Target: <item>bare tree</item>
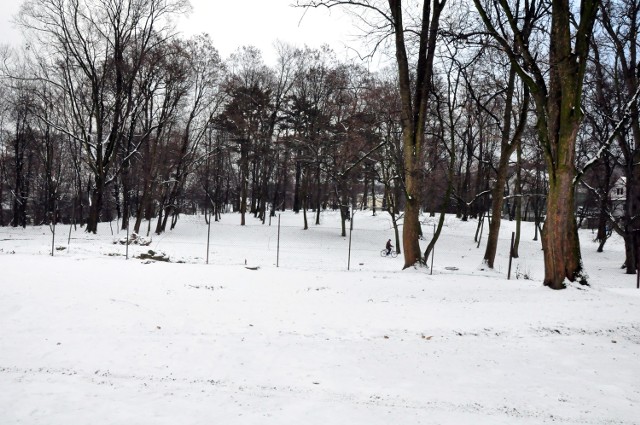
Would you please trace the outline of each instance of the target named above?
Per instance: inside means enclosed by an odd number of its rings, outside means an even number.
[[[96,233],[104,200],[105,189],[117,176],[119,170],[115,162],[118,146],[127,135],[138,108],[139,99],[134,89],[134,83],[147,53],[158,40],[164,40],[169,34],[170,28],[162,28],[164,18],[186,10],[188,3],[184,0],[26,0],[22,5],[18,21],[33,36],[33,43],[43,49],[41,60],[51,59],[50,67],[59,71],[56,79],[49,82],[66,93],[66,100],[69,104],[69,123],[61,130],[82,144],[86,153],[85,159],[93,175],[90,210],[86,231]],[[164,38],[154,37],[157,32],[165,32]]]
[[[640,3],[632,0],[612,1],[608,0],[602,2],[600,23],[606,35],[607,44],[613,54],[611,58],[614,68],[608,70],[615,94],[614,98],[618,106],[613,120],[621,125],[615,125],[611,140],[615,140],[622,153],[622,169],[626,179],[626,200],[623,220],[619,223],[612,219],[612,224],[625,240],[626,257],[625,262],[627,273],[635,273],[639,266],[637,262],[640,254],[640,166],[640,105],[638,105],[638,96],[640,92],[640,67],[639,63],[640,35]]]
[[[484,259],[488,267],[493,268],[497,249],[504,199],[504,191],[509,168],[509,162],[512,155],[519,143],[526,125],[529,105],[529,98],[528,89],[524,88],[524,96],[519,103],[517,97],[519,80],[513,65],[499,63],[491,52],[487,52],[485,58],[492,69],[488,73],[482,84],[478,84],[479,88],[474,88],[470,81],[468,85],[470,93],[481,112],[489,117],[493,126],[499,129],[499,136],[500,144],[498,162],[494,168],[496,176],[492,191],[491,218]],[[506,87],[501,87],[501,83],[505,80],[506,73]]]
[[[583,268],[574,210],[575,206],[575,179],[576,175],[575,152],[576,139],[583,116],[581,107],[582,85],[588,59],[590,41],[599,4],[598,0],[583,0],[578,11],[572,11],[570,0],[555,0],[551,2],[534,0],[524,2],[503,0],[473,0],[490,35],[508,56],[520,77],[528,87],[534,101],[539,141],[543,149],[549,175],[549,190],[543,240],[545,271],[544,284],[554,289],[563,289],[565,279],[586,284],[586,275]],[[550,20],[550,31],[538,35],[548,41],[548,66],[545,70],[540,60],[541,52],[533,50],[536,43],[528,42],[528,18],[531,14],[548,16]]]
[[[331,0],[304,1],[299,0],[296,5],[307,7],[321,7],[350,6],[374,13],[379,20],[373,27],[388,29],[383,38],[393,36],[394,42],[396,63],[401,102],[401,114],[404,160],[404,189],[406,200],[403,231],[404,269],[423,262],[419,241],[421,233],[419,217],[424,176],[424,160],[425,124],[428,104],[432,85],[433,65],[441,13],[447,0],[427,0],[422,3],[419,15],[413,23],[410,18],[405,21],[402,0],[379,1],[373,0],[353,1]],[[418,47],[415,57],[410,56],[408,34],[415,34]],[[412,82],[412,68],[415,64],[415,78]]]
[[[208,36],[198,36],[186,42],[185,51],[187,58],[187,94],[184,98],[184,107],[182,119],[182,124],[179,128],[178,139],[165,172],[156,229],[156,233],[160,234],[165,231],[169,216],[174,215],[171,228],[175,227],[175,219],[179,211],[178,202],[188,177],[196,167],[204,162],[209,153],[201,149],[211,122],[221,106],[225,97],[220,88],[222,77],[223,66],[217,50],[213,46]]]

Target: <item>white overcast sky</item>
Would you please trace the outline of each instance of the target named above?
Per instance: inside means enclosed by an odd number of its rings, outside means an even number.
[[[188,17],[180,20],[178,28],[187,35],[205,32],[210,34],[215,46],[225,58],[239,47],[245,45],[253,45],[262,50],[266,63],[272,65],[276,59],[272,43],[278,39],[301,47],[305,44],[316,48],[326,42],[335,50],[339,59],[356,56],[353,50],[358,44],[358,31],[352,24],[351,18],[337,9],[328,10],[324,8],[305,10],[289,6],[294,0],[190,0],[194,10]],[[19,46],[21,38],[20,31],[10,22],[18,12],[21,0],[0,0],[0,42]]]

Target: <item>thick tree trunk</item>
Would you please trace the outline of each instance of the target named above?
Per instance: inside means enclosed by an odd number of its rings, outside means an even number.
[[[507,168],[507,161],[501,161],[499,166],[495,185],[492,191],[491,221],[490,221],[484,260],[489,268],[494,268],[494,263],[497,251],[498,241],[501,224],[501,216],[504,203],[504,187],[506,182]]]
[[[634,274],[637,272],[636,267],[636,258],[637,258],[635,245],[634,241],[633,234],[629,232],[625,232],[624,238],[625,242],[625,261],[622,266],[625,270],[627,274]]]
[[[105,186],[103,178],[99,175],[95,175],[94,179],[95,184],[95,188],[93,188],[91,195],[91,203],[88,216],[87,223],[86,232],[96,234],[101,211],[102,211],[103,197]]]
[[[147,204],[149,203],[150,193],[150,188],[148,183],[145,179],[142,195],[137,206],[136,213],[136,218],[133,231],[138,234],[140,233],[141,222],[142,222],[144,212],[147,208]]]
[[[570,169],[559,168],[554,176],[550,176],[547,204],[546,218],[542,234],[542,241],[544,253],[545,272],[544,285],[548,286],[553,289],[563,289],[565,285],[565,279],[583,284],[587,284],[581,259],[576,219],[574,213],[574,189],[573,180],[574,174]]]
[[[405,263],[403,268],[407,268],[422,262],[422,255],[419,243],[419,237],[421,233],[419,218],[420,208],[420,203],[418,198],[410,195],[406,198],[404,220],[402,239]],[[413,194],[418,193],[421,182],[420,177],[408,172],[405,182],[408,194]]]

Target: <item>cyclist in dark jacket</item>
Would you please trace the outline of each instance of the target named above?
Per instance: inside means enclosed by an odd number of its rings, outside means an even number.
[[[391,243],[391,239],[389,239],[386,244],[386,248],[387,252],[386,255],[388,255],[390,254],[393,247],[393,245]]]

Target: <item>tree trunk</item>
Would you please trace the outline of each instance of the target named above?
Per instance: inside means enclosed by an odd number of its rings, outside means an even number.
[[[376,207],[375,186],[375,176],[372,174],[371,183],[371,189],[372,209],[372,216],[376,216]],[[399,248],[397,241],[396,242],[396,246]],[[372,173],[373,173],[373,165],[372,167]]]
[[[321,195],[322,191],[321,186],[321,169],[319,164],[318,164],[316,172],[316,216],[315,225],[320,225],[321,200]]]
[[[432,87],[433,61],[435,53],[440,14],[447,0],[433,1],[433,11],[430,1],[425,1],[422,8],[421,23],[416,71],[414,84],[412,84],[405,40],[405,28],[403,21],[402,2],[398,0],[388,0],[394,32],[396,59],[401,106],[401,110],[405,195],[405,213],[403,231],[404,269],[422,263],[419,239],[421,232],[419,220],[421,200],[424,163],[423,152],[427,105]]]
[[[563,289],[565,285],[565,278],[583,284],[587,283],[581,259],[576,219],[574,213],[574,199],[573,172],[565,168],[559,168],[554,176],[550,176],[546,216],[542,234],[542,242],[544,253],[545,272],[544,285],[548,286],[553,289]]]
[[[104,180],[98,172],[94,177],[95,186],[91,193],[91,202],[87,223],[86,232],[96,234],[101,211],[102,211],[103,197],[105,187]]]
[[[522,180],[521,182],[522,146],[519,142],[517,148],[516,180],[515,195],[516,193],[515,206],[516,230],[512,253],[513,258],[519,258],[519,245],[521,233],[522,211]]]
[[[640,229],[640,219],[637,218],[640,211],[640,167],[637,166],[640,160],[640,148],[633,152],[633,159],[631,169],[627,174],[626,191],[627,195],[625,205],[624,227],[626,260],[625,262],[627,274],[635,274],[638,266],[637,261],[637,248],[635,244],[634,233]]]
[[[474,238],[474,242],[478,242],[479,238],[481,237],[481,233],[480,232],[482,231],[484,222],[485,214],[483,211],[480,211],[477,218],[478,218],[475,235]]]
[[[501,218],[504,201],[504,189],[506,182],[508,159],[504,162],[501,158],[496,178],[496,182],[492,192],[491,220],[489,224],[489,230],[487,238],[487,244],[484,256],[484,260],[489,268],[494,268],[494,263],[497,251],[498,241],[501,224]]]
[[[294,196],[293,205],[293,211],[297,214],[300,210],[300,189],[301,181],[302,165],[300,161],[296,159],[295,170]]]
[[[636,265],[636,250],[634,241],[633,234],[629,232],[625,232],[624,236],[625,244],[625,261],[622,267],[626,269],[626,274],[634,274],[637,272]]]
[[[419,237],[421,233],[419,218],[420,207],[419,198],[409,195],[406,200],[402,240],[403,246],[405,263],[403,268],[407,268],[422,262],[422,255],[419,243]],[[421,179],[415,175],[407,178],[405,182],[408,194],[417,193],[420,189],[415,186],[421,185]],[[411,176],[410,172],[406,175]]]
[[[240,188],[240,202],[239,209],[241,217],[241,226],[246,225],[246,221],[245,217],[247,208],[247,204],[249,172],[248,145],[248,140],[243,140],[240,147],[241,155],[241,160],[240,158],[241,165]]]
[[[300,201],[302,206],[303,212],[304,230],[308,230],[308,222],[307,213],[308,201],[307,203],[308,197],[308,179],[306,171],[303,176],[302,188],[302,192]]]

